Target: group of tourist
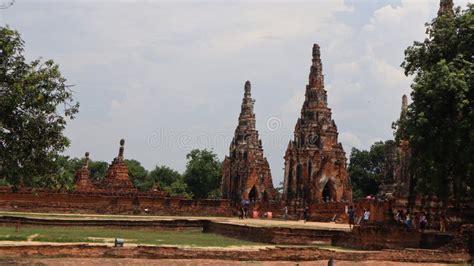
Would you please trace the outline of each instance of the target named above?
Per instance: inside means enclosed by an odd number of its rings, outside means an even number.
[[[404,226],[407,230],[414,229],[418,229],[423,231],[427,228],[428,224],[428,218],[425,212],[416,212],[413,214],[408,210],[398,210],[393,213],[393,217],[396,223]],[[346,212],[350,229],[354,228],[355,225],[365,225],[369,224],[370,220],[371,213],[369,209],[364,208],[361,216],[356,216],[356,211],[353,205],[349,206],[346,205]],[[249,218],[249,208],[250,202],[243,200],[239,208],[239,219],[245,219]],[[304,206],[302,216],[304,223],[305,223],[309,220],[310,216],[309,206]],[[440,232],[446,232],[446,219],[444,215],[440,215]],[[283,210],[283,217],[286,221],[289,217],[289,209],[286,205]],[[265,216],[266,212],[263,216]]]
[[[394,213],[394,218],[395,222],[406,227],[408,230],[413,229],[417,229],[422,231],[426,230],[428,224],[428,220],[427,216],[425,212],[416,212],[413,214],[408,210],[399,210]],[[440,215],[439,228],[440,232],[446,232],[446,219],[444,215]]]
[[[415,213],[414,215],[409,211],[411,210],[399,210],[395,212],[394,217],[395,222],[406,227],[408,229],[416,229],[425,230],[427,223],[427,219],[425,214],[423,213]]]
[[[346,212],[348,216],[348,220],[350,229],[352,229],[357,223],[357,225],[361,225],[368,224],[370,220],[370,216],[371,214],[369,209],[364,208],[362,215],[362,216],[357,219],[355,213],[354,207],[353,206],[349,206]]]

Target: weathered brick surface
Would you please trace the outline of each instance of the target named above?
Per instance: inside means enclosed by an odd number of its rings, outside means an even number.
[[[215,233],[230,237],[251,241],[273,244],[284,244],[307,245],[317,243],[332,244],[332,238],[336,235],[344,234],[346,232],[335,230],[291,228],[279,227],[258,227],[216,222],[203,223],[203,232],[210,233]]]
[[[133,185],[129,178],[128,168],[124,161],[124,147],[125,141],[122,139],[120,143],[119,153],[117,157],[116,156],[107,170],[106,175],[104,181],[99,185],[103,191],[133,193],[137,191],[137,190]]]
[[[248,80],[245,84],[245,91],[240,113],[239,118],[239,122],[237,127],[229,149],[229,156],[226,156],[223,162],[221,191],[223,199],[229,199],[233,205],[238,204],[243,200],[247,200],[263,202],[268,202],[274,199],[275,195],[269,163],[263,153],[262,143],[259,137],[256,127],[255,115],[253,109],[254,101],[251,97],[251,85]]]
[[[285,155],[284,192],[283,196],[287,204],[295,210],[311,204],[326,201],[352,201],[352,190],[346,168],[347,160],[342,145],[338,140],[338,132],[335,122],[331,117],[331,110],[327,104],[327,93],[324,87],[324,80],[319,47],[316,43],[313,47],[313,58],[309,78],[309,82],[306,88],[305,100],[301,111],[301,115],[296,124],[294,132],[294,140],[289,142]]]
[[[76,182],[75,185],[75,191],[80,192],[93,192],[97,190],[96,186],[94,185],[90,179],[90,172],[88,168],[89,160],[89,154],[87,151],[85,154],[85,164],[76,172],[75,177]]]
[[[374,261],[424,262],[451,263],[467,263],[470,259],[469,254],[458,252],[449,253],[430,250],[386,250],[378,252],[337,252],[309,247],[292,248],[286,247],[280,247],[268,249],[263,249],[255,251],[241,250],[200,249],[186,248],[141,246],[118,248],[103,246],[79,245],[53,246],[51,245],[40,245],[36,246],[4,246],[0,247],[0,257],[20,257],[24,258],[31,257],[43,257],[96,258],[138,258],[161,259],[216,259],[242,261],[285,261],[289,260],[298,261],[327,260],[330,258],[337,260],[343,260],[356,262],[369,260]]]
[[[173,197],[165,197],[147,193],[56,193],[48,191],[25,191],[21,193],[4,192],[0,191],[0,209],[5,210],[45,212],[86,213],[129,214],[147,213],[158,215],[164,215],[227,216],[231,215],[231,209],[227,200],[195,200]]]

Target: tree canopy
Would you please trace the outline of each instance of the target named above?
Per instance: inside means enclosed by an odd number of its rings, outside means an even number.
[[[166,166],[162,165],[163,166],[156,166],[154,170],[150,171],[147,183],[147,186],[151,188],[154,184],[158,183],[160,185],[161,189],[169,193],[173,196],[179,196],[190,197],[188,191],[188,187],[184,181],[184,177],[178,172]]]
[[[358,198],[370,195],[378,194],[379,186],[383,178],[383,169],[385,161],[384,150],[384,142],[376,142],[371,146],[369,151],[365,150],[359,150],[356,148],[352,148],[350,159],[350,163],[348,169],[348,173],[350,177],[353,189],[353,197]]]
[[[474,5],[468,4],[467,8],[462,11],[458,8],[454,13],[448,12],[442,13],[427,25],[427,38],[422,42],[416,42],[405,50],[405,59],[401,66],[405,68],[405,74],[414,76],[411,95],[412,101],[404,117],[397,123],[396,134],[397,139],[404,138],[409,140],[412,156],[411,169],[416,181],[416,190],[425,194],[433,194],[445,199],[453,197],[459,200],[466,196],[466,192],[474,185],[474,89]]]
[[[199,199],[212,198],[220,198],[221,165],[221,163],[216,154],[211,151],[205,150],[207,149],[201,150],[195,149],[188,153],[186,157],[188,161],[187,162],[186,170],[184,174],[184,180],[188,187],[190,194],[192,194],[193,198]]]
[[[69,145],[69,139],[62,134],[68,119],[73,119],[80,105],[73,99],[73,93],[66,83],[66,79],[60,73],[59,66],[50,59],[44,62],[37,60],[28,63],[24,56],[24,42],[18,32],[8,27],[0,27],[0,176],[16,187],[22,182],[30,182],[27,178],[37,176],[46,177],[61,174],[61,160],[59,153],[64,151]]]
[[[148,176],[148,171],[143,167],[139,161],[132,159],[127,159],[123,162],[127,165],[128,169],[129,179],[131,180],[135,187],[140,188],[142,187],[144,182],[146,181],[146,177]]]

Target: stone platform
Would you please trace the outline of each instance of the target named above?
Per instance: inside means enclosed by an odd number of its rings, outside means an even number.
[[[449,254],[439,251],[415,250],[388,250],[373,252],[340,252],[312,247],[286,247],[264,248],[257,250],[233,250],[211,249],[167,247],[142,246],[117,248],[108,246],[90,245],[31,245],[29,246],[0,246],[0,257],[9,259],[13,261],[17,258],[55,258],[60,257],[62,261],[66,258],[133,258],[161,260],[166,259],[187,259],[192,260],[201,259],[224,260],[230,263],[233,261],[272,261],[276,262],[287,261],[316,261],[332,259],[342,261],[350,261],[353,263],[359,263],[365,261],[377,261],[385,263],[378,265],[387,265],[386,262],[437,263],[464,264],[470,261],[470,254],[462,253],[455,253]]]
[[[454,241],[456,235],[440,234],[433,232],[420,232],[415,230],[409,231],[403,228],[396,227],[366,226],[359,226],[351,231],[347,224],[312,222],[256,219],[247,219],[241,220],[236,218],[222,217],[160,216],[105,215],[85,214],[22,213],[17,212],[0,212],[0,223],[7,224],[57,226],[90,226],[144,228],[171,229],[197,228],[204,233],[213,233],[233,238],[274,245],[323,245],[370,250],[415,248],[436,249],[443,248]],[[465,241],[455,245],[462,248],[466,246]]]

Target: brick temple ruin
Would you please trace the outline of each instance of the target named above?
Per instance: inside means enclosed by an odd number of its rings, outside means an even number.
[[[232,213],[229,202],[225,200],[196,200],[175,196],[171,196],[157,186],[152,187],[149,191],[139,191],[133,184],[129,178],[128,168],[125,162],[124,153],[125,140],[121,139],[118,156],[114,158],[106,171],[106,175],[102,181],[94,182],[90,179],[89,160],[89,152],[85,154],[84,165],[75,173],[75,191],[55,191],[48,189],[38,189],[22,187],[15,194],[10,187],[0,187],[0,207],[4,210],[16,210],[46,212],[65,212],[121,214],[135,214],[144,213],[160,215],[179,215],[183,214],[204,216],[209,215],[228,216]]]
[[[114,193],[137,193],[138,191],[131,182],[129,178],[128,168],[124,161],[124,149],[125,139],[120,139],[120,146],[118,156],[113,159],[106,172],[106,175],[103,181],[98,183],[93,183],[90,179],[90,175],[88,167],[89,157],[89,153],[86,151],[85,158],[85,165],[79,169],[76,174],[76,178],[75,191],[84,193],[91,192]],[[162,194],[165,192],[155,190],[150,191]]]
[[[411,154],[408,140],[403,132],[401,132],[400,139],[398,143],[392,140],[385,141],[385,150],[384,177],[380,186],[378,196],[383,199],[402,199],[406,201],[414,197],[414,189],[412,180],[412,176],[409,170],[409,165]],[[402,95],[402,104],[400,116],[400,120],[404,119],[404,117],[408,109],[408,100],[406,95]]]
[[[83,166],[76,172],[75,177],[76,182],[75,183],[75,191],[80,192],[91,192],[95,190],[95,187],[90,178],[89,163],[89,152],[85,152],[85,162]]]
[[[320,46],[314,43],[312,54],[312,63],[309,76],[309,82],[306,88],[305,99],[301,112],[301,116],[297,121],[294,132],[294,140],[290,141],[284,157],[285,161],[284,184],[283,198],[288,206],[301,208],[310,204],[328,201],[352,201],[352,190],[346,167],[346,157],[342,145],[338,140],[338,132],[335,122],[331,117],[331,111],[327,103],[327,92],[324,88],[324,77],[322,73],[322,65],[320,57]]]
[[[262,142],[259,138],[258,132],[256,129],[256,121],[254,111],[254,101],[251,96],[251,84],[247,80],[244,87],[244,97],[242,101],[241,110],[237,127],[229,149],[229,156],[226,156],[223,162],[222,173],[222,182],[221,184],[222,198],[230,200],[233,205],[240,203],[243,200],[267,202],[275,198],[275,188],[274,190],[269,164],[266,158],[263,154]]]

